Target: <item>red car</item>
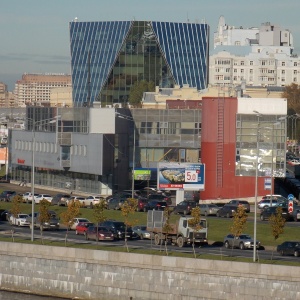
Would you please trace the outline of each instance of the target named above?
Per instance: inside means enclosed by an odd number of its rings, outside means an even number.
[[[114,240],[114,236],[113,232],[108,229],[108,228],[103,226],[99,226],[98,229],[94,226],[90,226],[87,231],[85,236],[87,241],[88,240],[93,239],[97,241],[112,241]]]
[[[77,235],[81,234],[86,235],[86,231],[87,231],[89,227],[94,225],[94,223],[90,222],[80,222],[76,227],[75,231],[76,235]]]

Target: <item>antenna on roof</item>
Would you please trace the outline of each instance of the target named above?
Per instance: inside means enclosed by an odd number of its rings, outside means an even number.
[[[189,24],[189,19],[188,12],[187,13],[187,21]]]

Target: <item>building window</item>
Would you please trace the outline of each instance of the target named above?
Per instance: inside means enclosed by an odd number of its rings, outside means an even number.
[[[297,70],[294,70],[293,73],[296,74],[297,74]]]
[[[237,73],[237,69],[234,69],[234,73]]]
[[[294,66],[297,66],[297,62],[294,62]]]
[[[281,62],[283,63],[280,65],[285,66],[285,62]]]
[[[285,74],[285,70],[282,70],[281,73],[284,74]]]
[[[253,61],[250,61],[250,65],[253,65]]]
[[[244,65],[244,61],[241,61],[241,65],[243,66]]]
[[[253,74],[253,69],[250,69],[249,72],[251,74]]]
[[[244,69],[241,69],[241,73],[244,73]]]

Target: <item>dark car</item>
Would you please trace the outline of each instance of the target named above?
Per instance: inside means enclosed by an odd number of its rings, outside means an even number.
[[[16,192],[14,191],[3,191],[0,195],[0,200],[3,201],[9,202],[9,200],[12,195],[16,195]]]
[[[237,211],[237,207],[239,206],[233,205],[225,205],[219,209],[216,214],[217,217],[225,217],[229,218],[233,217],[234,213]]]
[[[1,209],[0,216],[0,220],[3,221],[8,221],[11,214],[11,211],[7,210],[5,210]]]
[[[93,240],[100,241],[113,241],[114,239],[114,235],[112,231],[108,228],[104,226],[100,226],[98,227],[94,226],[90,226],[85,233],[86,240],[95,239]]]
[[[112,220],[106,220],[99,225],[104,226],[106,227],[113,232],[115,240],[116,239],[124,239],[125,237],[125,230],[126,232],[126,238],[132,239],[133,238],[137,236],[133,233],[133,232],[131,227],[127,227],[127,231],[126,228],[126,226],[124,222]]]
[[[173,213],[177,214],[181,214],[186,215],[191,214],[192,209],[196,207],[198,204],[193,200],[184,200],[176,205],[173,211]]]
[[[107,209],[110,210],[120,210],[122,205],[126,199],[122,198],[112,198],[108,200],[107,205]]]
[[[269,219],[271,215],[275,215],[277,211],[277,207],[268,207],[261,211],[260,218],[262,221],[267,220]],[[285,220],[289,221],[288,220],[292,219],[292,215],[288,212],[288,208],[286,207],[281,207],[282,211],[282,216]]]
[[[238,200],[231,200],[228,204],[230,205],[243,206],[246,212],[249,213],[250,211],[250,205],[248,201],[242,200],[236,199]]]
[[[52,199],[51,204],[53,205],[55,205],[62,206],[60,205],[67,206],[67,201],[68,203],[67,199],[68,200],[72,197],[68,194],[64,194],[60,193],[58,194],[56,194]]]
[[[164,210],[168,205],[166,201],[154,200],[150,200],[152,201],[148,201],[148,202],[144,207],[144,211],[153,210]]]
[[[296,241],[286,241],[281,244],[277,246],[277,252],[281,254],[282,256],[285,255],[293,255],[297,257],[300,255],[300,242]]]
[[[172,200],[170,196],[165,196],[167,195],[160,193],[161,194],[156,193],[158,194],[151,194],[148,196],[148,200],[150,201],[152,200],[163,201],[167,202],[168,205],[171,205],[172,204]]]

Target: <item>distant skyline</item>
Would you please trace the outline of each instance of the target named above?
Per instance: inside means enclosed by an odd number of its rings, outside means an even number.
[[[259,27],[262,23],[269,22],[279,26],[283,29],[289,29],[294,37],[294,53],[300,54],[300,25],[299,18],[300,0],[291,0],[281,1],[277,0],[269,1],[254,0],[250,1],[238,0],[227,1],[215,0],[210,1],[196,0],[153,0],[149,1],[137,0],[117,0],[113,1],[103,0],[53,0],[49,1],[31,0],[22,1],[18,0],[1,0],[0,7],[0,36],[1,40],[0,55],[0,81],[8,85],[8,90],[12,91],[16,81],[20,79],[24,73],[62,73],[71,74],[69,39],[69,22],[77,17],[79,21],[149,20],[157,21],[198,22],[205,21],[210,27],[210,42],[216,29],[221,15],[225,17],[226,24],[233,26],[252,27]],[[211,42],[210,48],[214,47]]]

